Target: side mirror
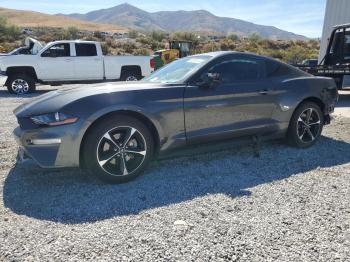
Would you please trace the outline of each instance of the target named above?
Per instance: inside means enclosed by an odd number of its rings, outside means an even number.
[[[221,78],[219,73],[205,73],[207,74],[203,74],[200,79],[197,83],[198,86],[204,88],[214,88],[221,83]]]

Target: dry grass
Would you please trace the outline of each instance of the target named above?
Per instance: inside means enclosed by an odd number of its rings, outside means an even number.
[[[56,28],[58,27],[62,28],[75,27],[79,28],[80,30],[93,31],[123,32],[129,31],[128,29],[119,26],[106,24],[100,24],[64,17],[54,15],[50,15],[37,12],[10,9],[0,8],[0,17],[4,17],[12,24],[22,27],[52,27]]]

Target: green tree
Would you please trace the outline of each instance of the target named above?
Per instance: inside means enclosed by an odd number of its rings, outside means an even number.
[[[63,33],[63,38],[69,40],[75,40],[79,38],[79,29],[75,27],[68,27]]]
[[[165,40],[165,33],[161,31],[155,31],[155,30],[151,32],[151,38],[155,41],[161,42],[164,38]]]
[[[250,34],[248,38],[251,43],[257,43],[262,39],[260,35],[256,33],[251,33],[253,34]]]
[[[19,28],[17,26],[9,24],[6,18],[2,17],[0,17],[0,38],[4,40],[14,40],[18,39],[21,33]]]
[[[128,34],[129,36],[129,38],[135,39],[139,36],[139,32],[136,30],[130,30]]]
[[[233,33],[229,33],[231,34],[228,34],[226,38],[232,41],[238,41],[239,39],[238,35]]]

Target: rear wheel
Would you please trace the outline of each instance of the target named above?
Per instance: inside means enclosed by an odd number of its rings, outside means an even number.
[[[136,68],[125,68],[127,69],[123,69],[121,75],[121,81],[137,81],[142,79],[142,76],[140,70]]]
[[[319,106],[312,102],[305,102],[300,105],[295,111],[290,122],[287,137],[288,143],[293,146],[301,148],[307,148],[315,144],[319,139],[321,135],[323,129],[324,123],[324,117],[322,112]]]
[[[9,76],[9,78],[7,81],[7,88],[10,93],[15,94],[19,94],[17,95],[30,93],[34,91],[35,91],[35,82],[33,78],[27,75],[23,74],[17,74],[15,75]]]
[[[115,183],[122,183],[130,181],[140,175],[150,161],[153,154],[154,145],[152,136],[150,132],[144,124],[135,118],[123,116],[119,116],[109,118],[97,124],[90,132],[85,140],[85,144],[83,150],[83,154],[86,165],[90,173],[105,181]]]

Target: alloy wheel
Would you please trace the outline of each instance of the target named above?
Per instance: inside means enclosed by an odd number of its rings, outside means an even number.
[[[312,108],[308,108],[301,113],[298,119],[297,126],[297,133],[300,140],[304,143],[308,143],[312,142],[317,139],[320,134],[321,128],[321,119],[318,112],[314,109]]]
[[[19,94],[24,94],[29,92],[29,86],[28,82],[22,79],[16,79],[12,82],[11,87],[14,93]]]
[[[99,165],[104,171],[113,176],[125,176],[130,175],[137,171],[144,161],[147,153],[146,141],[142,134],[136,128],[125,126],[121,127],[117,127],[105,133],[103,137],[100,140],[97,147],[97,160]]]
[[[130,77],[129,75],[126,79],[126,81],[138,81],[137,77],[132,75]]]

